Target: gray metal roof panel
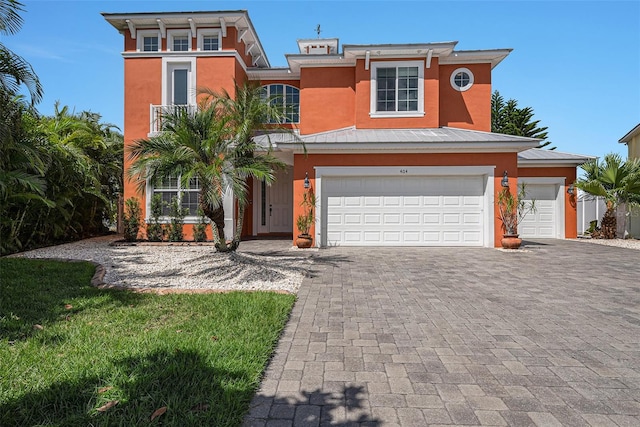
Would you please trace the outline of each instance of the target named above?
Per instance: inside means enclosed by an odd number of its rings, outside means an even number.
[[[549,150],[537,148],[533,148],[518,153],[518,160],[547,161],[579,161],[585,162],[593,158],[593,156],[586,156],[577,154],[561,152],[554,150]]]
[[[417,143],[434,143],[481,142],[491,143],[510,142],[539,143],[539,139],[470,130],[451,128],[447,127],[418,129],[357,129],[352,127],[324,132],[299,136],[300,140],[307,144],[356,143],[392,143],[396,142]],[[274,142],[293,142],[294,138],[290,135],[272,134],[271,137]]]

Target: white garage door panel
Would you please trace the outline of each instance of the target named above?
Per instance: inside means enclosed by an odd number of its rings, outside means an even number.
[[[536,212],[531,212],[524,217],[520,225],[520,234],[522,238],[557,238],[556,228],[557,206],[556,199],[558,188],[555,184],[526,184],[527,203],[535,199]]]
[[[368,245],[423,246],[433,245],[450,246],[482,246],[484,242],[483,230],[484,180],[481,176],[460,176],[430,177],[328,177],[323,180],[323,203],[327,207],[326,220],[326,237],[328,245],[341,245],[364,246]]]

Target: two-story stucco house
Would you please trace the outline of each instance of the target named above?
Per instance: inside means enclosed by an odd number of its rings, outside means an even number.
[[[314,235],[316,245],[499,246],[502,232],[494,202],[505,174],[513,191],[518,183],[527,182],[529,195],[537,200],[538,210],[526,218],[520,231],[522,237],[576,238],[576,207],[571,185],[576,178],[576,166],[587,160],[584,156],[537,149],[539,140],[491,133],[491,71],[510,54],[511,49],[456,50],[457,42],[390,44],[340,44],[337,38],[297,40],[298,52],[286,56],[288,67],[272,67],[246,10],[206,12],[102,14],[124,36],[124,125],[125,145],[156,132],[156,116],[163,106],[195,104],[196,86],[232,92],[234,81],[256,81],[270,94],[281,94],[290,116],[288,120],[306,146],[306,155],[299,143],[286,136],[272,138],[277,155],[289,165],[271,186],[251,181],[252,211],[245,217],[244,236],[296,235],[294,218],[298,215],[306,176],[316,194],[318,204]],[[180,189],[177,182],[166,188],[148,188],[147,195],[137,194],[132,184],[125,185],[125,197],[140,197],[149,212],[149,194],[164,192],[182,195],[182,203],[194,213],[196,200],[191,189]],[[232,199],[225,211],[231,216],[234,212]]]

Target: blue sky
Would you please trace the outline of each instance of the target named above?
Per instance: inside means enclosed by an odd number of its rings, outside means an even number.
[[[284,54],[297,52],[296,38],[315,38],[314,28],[320,23],[323,37],[338,37],[342,44],[403,43],[458,41],[457,50],[513,48],[513,52],[493,71],[493,87],[507,99],[515,98],[521,107],[531,106],[542,127],[547,125],[550,139],[559,151],[599,156],[613,151],[626,155],[626,147],[617,141],[640,122],[640,1],[446,1],[172,1],[90,1],[23,0],[27,11],[23,16],[25,24],[19,34],[1,38],[4,44],[30,62],[44,85],[45,97],[38,110],[49,115],[56,100],[79,111],[90,110],[102,114],[104,120],[122,128],[123,118],[123,37],[101,17],[100,12],[193,11],[247,9],[272,66],[286,66]]]

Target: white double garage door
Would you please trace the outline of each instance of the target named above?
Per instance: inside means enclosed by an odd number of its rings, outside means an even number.
[[[412,167],[404,168],[382,167],[350,168],[318,168],[315,175],[321,189],[319,211],[320,224],[317,228],[317,237],[322,246],[494,246],[493,167]],[[541,200],[541,196],[552,199],[551,193],[557,194],[557,186],[546,183],[530,185],[538,202],[539,210],[525,218],[524,237],[557,237],[557,210],[555,200]],[[553,226],[549,228],[550,218]]]

